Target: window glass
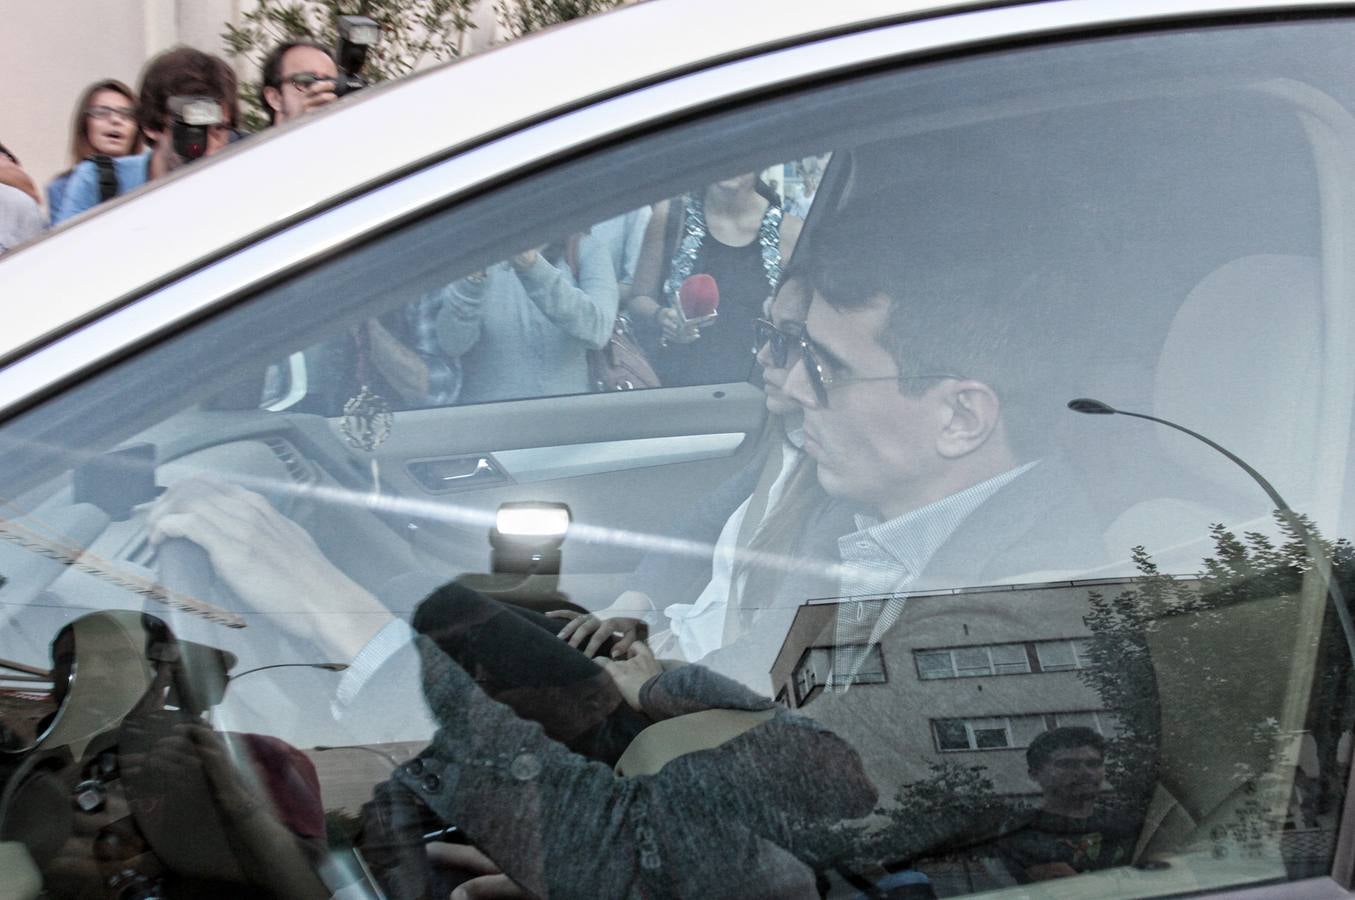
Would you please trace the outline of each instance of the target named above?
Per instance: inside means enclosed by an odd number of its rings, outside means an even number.
[[[998,645],[991,648],[994,670],[998,674],[1016,674],[1029,672],[1030,668],[1025,646],[1020,644],[1011,644],[1007,645]]]
[[[1355,154],[1349,23],[1296,21],[1067,40],[881,69],[732,103],[517,176],[347,247],[72,385],[0,425],[0,750],[0,837],[26,849],[50,897],[103,896],[110,870],[148,896],[180,884],[186,896],[446,896],[467,871],[491,866],[536,896],[853,896],[908,881],[943,896],[994,890],[1019,897],[1053,874],[1061,895],[1103,898],[1221,891],[1329,872],[1340,831],[1352,733],[1349,598],[1355,595],[1350,410],[1355,409],[1349,161]],[[1151,802],[1191,816],[1148,815]]]
[[[1010,746],[1010,736],[1005,719],[980,719],[971,721],[970,725],[976,749],[987,749],[1002,748]]]
[[[952,651],[955,659],[956,672],[961,677],[985,675],[991,674],[992,670],[987,648],[963,648]]]
[[[1077,664],[1072,645],[1064,640],[1056,642],[1043,642],[1036,645],[1042,671],[1057,671],[1075,668]]]
[[[920,677],[924,679],[953,677],[955,673],[952,667],[950,651],[934,651],[932,652],[922,652],[915,654]]]
[[[959,720],[947,720],[934,723],[937,745],[940,750],[959,750],[970,749],[969,735],[964,722]]]

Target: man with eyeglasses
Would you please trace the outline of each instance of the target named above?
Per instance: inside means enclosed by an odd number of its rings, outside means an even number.
[[[328,48],[310,40],[293,40],[278,45],[265,60],[262,69],[263,78],[259,93],[260,104],[269,112],[271,125],[276,125],[301,117],[336,100],[335,88],[338,75],[337,66]]]
[[[139,94],[138,111],[142,133],[152,149],[144,153],[114,158],[111,173],[114,181],[112,193],[120,195],[171,172],[187,162],[175,150],[172,135],[174,112],[170,109],[172,97],[210,98],[219,106],[218,123],[206,127],[205,157],[220,152],[233,138],[233,130],[238,119],[235,73],[224,60],[187,46],[180,46],[160,54],[149,62],[143,72]],[[72,171],[59,208],[51,211],[53,225],[94,207],[108,195],[107,175],[92,161],[88,160],[78,164]]]
[[[840,604],[835,646],[873,644],[899,618],[904,602],[897,592],[988,585],[1007,580],[1035,581],[1083,571],[1103,560],[1101,530],[1069,470],[1052,453],[1049,438],[1064,400],[1057,388],[1059,335],[1076,310],[1076,296],[1061,277],[1031,269],[1019,234],[980,222],[946,223],[944,214],[879,205],[845,212],[818,236],[808,268],[814,292],[784,391],[803,412],[805,450],[817,466],[819,484],[851,517],[825,516],[822,540],[836,549],[843,565],[830,592],[842,598],[896,595],[884,604]]]

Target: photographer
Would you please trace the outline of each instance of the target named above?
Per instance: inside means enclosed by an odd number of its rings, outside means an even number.
[[[51,212],[53,225],[89,209],[110,196],[120,195],[159,177],[200,156],[210,156],[223,149],[230,140],[238,117],[235,74],[224,60],[183,45],[158,55],[146,66],[141,79],[138,108],[142,135],[153,149],[145,153],[116,158],[110,171],[102,172],[93,161],[83,161],[73,169],[59,208]],[[176,142],[175,131],[188,138]],[[193,98],[196,102],[184,104],[182,98]]]
[[[260,103],[269,113],[271,125],[277,125],[303,116],[336,100],[338,69],[330,50],[320,44],[306,40],[293,40],[278,45],[267,57],[262,66],[262,85],[259,92]]]

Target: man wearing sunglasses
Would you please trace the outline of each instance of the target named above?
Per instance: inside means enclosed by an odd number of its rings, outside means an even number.
[[[335,88],[338,75],[337,66],[328,48],[309,40],[293,40],[278,45],[267,57],[262,68],[263,78],[259,93],[260,104],[269,113],[271,125],[276,125],[308,114],[336,100]]]
[[[983,223],[942,224],[921,211],[877,207],[848,212],[820,233],[809,266],[813,295],[784,389],[803,413],[805,447],[825,491],[855,514],[834,542],[843,565],[835,593],[841,597],[984,585],[1035,573],[1081,571],[1101,560],[1104,551],[1091,509],[1067,468],[1057,462],[1048,439],[1065,399],[1053,382],[1059,370],[1057,335],[1076,311],[1074,294],[1059,277],[1025,270],[1018,236]],[[887,606],[872,631],[884,631],[902,609]]]

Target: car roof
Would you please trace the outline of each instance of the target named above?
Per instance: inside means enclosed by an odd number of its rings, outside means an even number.
[[[636,4],[529,36],[480,55],[373,88],[299,122],[246,139],[214,159],[190,166],[125,198],[118,198],[0,260],[8,327],[0,335],[0,363],[11,362],[82,321],[117,308],[149,288],[169,281],[289,223],[305,218],[385,181],[548,117],[650,83],[781,47],[894,22],[999,6],[1048,6],[1054,26],[1059,9],[1087,3],[945,2],[922,0],[857,0],[841,5],[812,0],[781,0],[773,10],[757,4],[731,5],[725,0],[662,0]],[[1222,6],[1245,9],[1286,4],[1239,0]]]

